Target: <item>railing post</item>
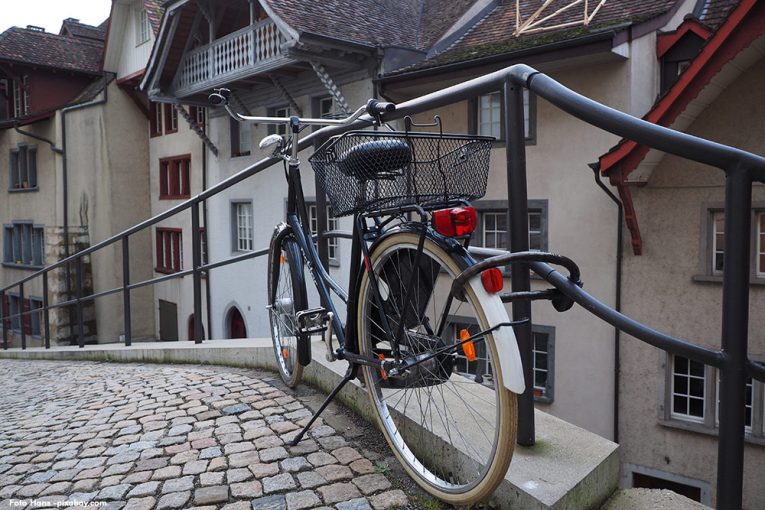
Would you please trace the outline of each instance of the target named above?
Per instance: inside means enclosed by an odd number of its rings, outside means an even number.
[[[2,327],[3,335],[3,350],[8,350],[8,332],[5,326],[6,322],[5,311],[5,291],[0,291],[0,327]]]
[[[721,346],[724,354],[721,370],[717,492],[717,509],[742,509],[745,418],[746,370],[747,360],[748,334],[751,208],[752,182],[750,173],[742,168],[736,168],[728,171],[726,178],[725,211],[725,242],[723,280],[722,330]]]
[[[202,332],[201,273],[200,266],[202,265],[201,260],[201,246],[200,215],[199,202],[194,202],[191,207],[192,221],[192,244],[193,284],[194,314],[194,340],[197,345],[203,342]]]
[[[129,286],[130,284],[130,275],[129,264],[130,260],[129,255],[129,237],[125,236],[122,240],[122,254],[123,276],[123,312],[124,336],[125,346],[130,346],[132,342],[131,313],[131,299]]]
[[[76,300],[77,322],[77,327],[78,345],[80,348],[84,348],[84,321],[82,300],[83,294],[83,284],[82,277],[83,279],[82,256],[76,258],[76,269],[75,274],[76,282]]]
[[[26,350],[26,333],[24,325],[24,303],[25,297],[24,288],[24,284],[23,282],[19,284],[19,297],[18,312],[19,310],[18,318],[21,334],[21,342],[22,350]]]
[[[45,349],[50,349],[50,329],[49,310],[48,308],[49,304],[48,293],[49,289],[48,278],[48,271],[42,274],[43,296],[43,319],[44,343]]]
[[[523,88],[512,83],[509,78],[504,81],[503,93],[504,101],[504,125],[506,149],[509,227],[510,233],[508,250],[512,252],[528,251],[529,245],[527,191],[525,150],[525,139],[523,115]],[[517,443],[524,446],[532,446],[535,442],[535,432],[533,395],[532,352],[531,305],[529,300],[515,300],[512,304],[513,320],[528,319],[527,323],[514,327],[523,366],[526,390],[518,399],[518,428]],[[530,290],[530,278],[528,265],[515,263],[511,265],[512,274],[511,281],[512,292],[522,292]]]

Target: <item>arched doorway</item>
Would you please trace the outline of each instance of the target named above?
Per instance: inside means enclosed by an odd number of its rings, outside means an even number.
[[[229,338],[247,338],[246,325],[243,317],[237,307],[232,307],[228,315],[228,320],[227,322],[228,326]]]
[[[188,319],[187,328],[187,337],[189,341],[195,341],[194,332],[194,314],[191,314]],[[202,331],[201,333],[202,339],[206,339],[205,334],[204,325],[202,325]]]

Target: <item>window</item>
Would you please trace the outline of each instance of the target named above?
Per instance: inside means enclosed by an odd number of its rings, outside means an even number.
[[[190,197],[190,175],[191,155],[184,155],[171,158],[165,158],[160,160],[159,185],[159,199],[177,199]]]
[[[200,235],[201,261],[202,265],[206,265],[209,263],[208,246],[206,230],[203,226],[199,229]]]
[[[712,250],[712,274],[722,275],[724,264],[724,247],[725,243],[724,220],[724,213],[720,212],[715,212],[713,215]]]
[[[31,298],[27,300],[29,309],[32,313],[24,318],[29,321],[29,328],[26,333],[37,337],[41,336],[41,327],[42,311],[41,311],[43,304],[41,299],[35,298]]]
[[[232,251],[251,251],[253,248],[253,229],[252,206],[252,202],[234,202],[232,205]]]
[[[507,209],[508,205],[506,201],[485,200],[473,203],[478,211],[479,219],[476,231],[473,235],[476,244],[487,248],[506,249],[508,241]],[[529,221],[529,249],[534,250],[545,251],[548,245],[547,222],[547,200],[530,200],[528,213]]]
[[[534,398],[536,402],[545,403],[553,403],[554,375],[554,344],[555,328],[550,326],[532,325]],[[466,375],[475,376],[478,382],[493,386],[492,366],[489,362],[484,342],[475,342],[476,356],[475,361],[469,361],[461,350],[456,352],[454,371]],[[455,340],[459,340],[461,331],[465,328],[470,336],[480,332],[474,320],[452,315],[450,324]]]
[[[160,103],[150,103],[150,135],[154,137],[162,135],[163,125],[163,105]]]
[[[270,109],[269,116],[278,117],[290,117],[291,114],[288,106],[283,106]],[[269,134],[278,134],[283,136],[287,134],[287,126],[283,124],[278,125],[269,125]]]
[[[671,403],[671,417],[679,419],[703,423],[705,416],[705,368],[703,364],[681,356],[673,356],[672,360]]]
[[[136,35],[136,46],[146,43],[150,38],[151,28],[147,11],[144,9],[135,10],[135,19],[136,23],[135,27]]]
[[[318,100],[318,112],[320,118],[334,118],[342,113],[338,107],[336,101],[331,97],[326,97]]]
[[[18,147],[10,151],[9,174],[9,189],[14,191],[21,190],[36,190],[38,186],[37,179],[37,154],[36,147],[20,144]]]
[[[313,235],[316,235],[318,231],[318,208],[316,204],[309,204],[308,209],[310,228]],[[337,262],[339,261],[338,254],[338,238],[331,238],[327,240],[328,244],[328,257],[330,261]],[[326,210],[327,216],[327,231],[338,230],[338,219],[333,214],[330,207],[328,205]]]
[[[669,356],[668,371],[668,401],[665,412],[666,418],[671,421],[687,423],[701,430],[716,430],[719,426],[719,402],[721,374],[717,369],[678,355]],[[745,433],[750,438],[756,438],[757,442],[765,441],[763,430],[763,413],[765,409],[765,386],[760,382],[747,378],[746,389]]]
[[[34,225],[30,222],[16,222],[4,226],[4,263],[9,264],[36,267],[42,267],[44,259],[44,240],[43,227],[39,225]]]
[[[21,117],[30,113],[29,77],[25,75],[19,80],[13,80],[13,105],[14,117]]]
[[[725,265],[725,247],[726,237],[725,214],[721,209],[722,204],[715,203],[712,207],[704,206],[704,220],[701,226],[701,235],[703,241],[699,266],[700,274],[694,275],[693,280],[701,282],[718,282],[722,281]],[[751,222],[752,227],[751,236],[750,280],[754,283],[761,283],[765,278],[765,207],[764,203],[758,203],[752,211]]]
[[[182,267],[182,230],[175,228],[156,228],[156,264],[155,271],[165,273],[172,273],[181,271]]]
[[[758,277],[765,277],[765,212],[760,212],[757,217],[757,260],[756,269]]]
[[[21,313],[20,300],[17,295],[9,295],[9,300],[10,308],[9,310],[11,318],[11,330],[20,333],[21,331],[21,317],[19,314]]]
[[[469,132],[485,136],[492,136],[500,140],[504,140],[504,108],[502,96],[499,92],[481,96],[469,102]],[[524,137],[528,143],[534,143],[536,132],[535,126],[536,118],[536,97],[524,88],[523,98]]]
[[[166,103],[164,106],[165,134],[169,134],[177,132],[178,128],[178,112],[173,104]]]
[[[233,119],[230,120],[231,154],[232,157],[248,156],[251,154],[252,142],[252,124],[248,122],[239,122]]]
[[[206,123],[206,108],[197,106],[190,106],[189,113],[192,119],[196,122],[197,126],[204,130]]]
[[[533,359],[533,388],[535,401],[549,403],[553,401],[554,349],[554,328],[545,326],[532,325],[532,337],[533,345],[532,349]]]

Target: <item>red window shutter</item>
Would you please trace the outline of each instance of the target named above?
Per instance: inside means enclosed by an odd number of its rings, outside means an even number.
[[[173,232],[173,265],[172,267],[174,271],[181,271],[181,232]]]
[[[164,269],[172,269],[171,235],[173,235],[169,232],[163,232],[163,241],[164,263]]]
[[[169,171],[170,176],[169,189],[168,195],[173,196],[179,196],[179,181],[178,183],[179,175],[179,160],[173,160],[169,163],[171,167]]]
[[[159,186],[160,188],[160,198],[168,196],[168,171],[169,161],[161,161],[160,164]]]
[[[181,161],[182,171],[182,181],[183,185],[182,190],[182,195],[186,196],[190,196],[190,168],[191,162],[190,158]]]
[[[163,250],[162,249],[162,234],[160,230],[156,228],[155,235],[156,259],[156,268],[158,269],[162,268],[163,264],[162,263],[163,259],[162,254]]]

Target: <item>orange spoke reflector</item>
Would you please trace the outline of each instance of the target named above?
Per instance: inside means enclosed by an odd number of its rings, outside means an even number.
[[[280,265],[283,265],[285,260],[285,258],[283,254],[281,255],[280,256]]]
[[[290,358],[289,357],[289,350],[287,348],[283,348],[282,351],[283,357],[286,359]]]
[[[471,336],[467,329],[461,329],[459,335],[462,342],[462,349],[467,359],[472,362],[476,360],[476,352],[474,343],[471,341],[465,341]]]
[[[381,372],[381,376],[383,380],[387,381],[389,377],[388,376],[384,368],[381,367],[380,372]],[[379,353],[377,357],[382,362],[384,362],[385,358],[384,354],[380,353]]]

